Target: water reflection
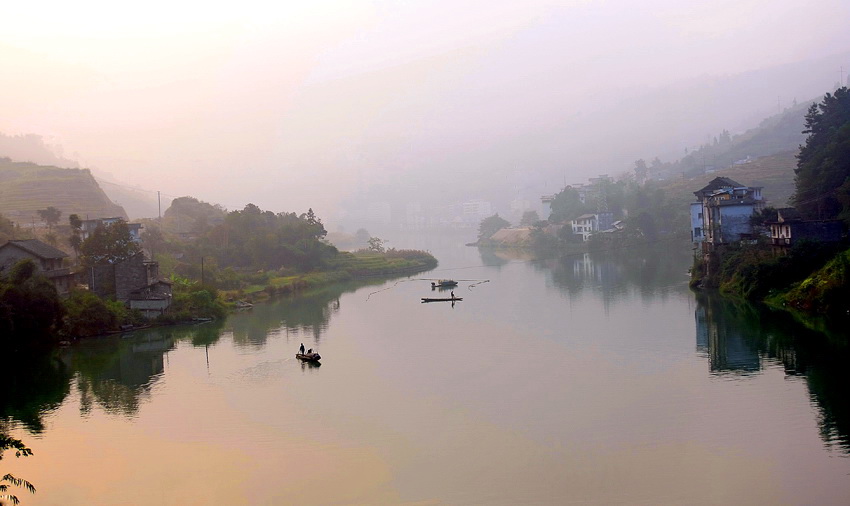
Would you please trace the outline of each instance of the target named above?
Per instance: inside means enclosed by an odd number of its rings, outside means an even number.
[[[288,333],[304,334],[312,336],[314,342],[318,344],[323,334],[327,329],[329,320],[340,308],[339,302],[340,290],[323,290],[306,296],[289,298],[255,306],[250,314],[240,315],[231,318],[229,323],[233,333],[235,343],[240,346],[263,347],[266,343],[269,335],[280,329]]]
[[[499,255],[497,250],[492,248],[485,248],[479,247],[478,250],[481,260],[483,266],[496,267],[498,268],[510,262],[510,259],[504,257],[504,255]]]
[[[554,285],[571,296],[576,296],[585,291],[601,294],[606,306],[628,291],[635,290],[644,298],[648,300],[659,296],[663,298],[673,292],[681,293],[686,290],[687,270],[692,262],[691,250],[687,248],[671,247],[645,247],[602,252],[567,254],[552,258],[535,261],[536,267],[551,273],[551,278]]]
[[[69,393],[72,373],[65,364],[48,353],[35,353],[17,356],[15,360],[7,360],[0,369],[0,420],[13,420],[21,424],[32,433],[41,433],[45,430],[44,415],[57,408]]]
[[[229,318],[228,322],[234,341],[238,346],[261,347],[265,345],[269,336],[281,331],[287,334],[294,334],[302,338],[306,335],[312,338],[313,344],[319,344],[323,335],[327,331],[328,323],[334,314],[340,310],[340,296],[369,284],[380,284],[384,280],[374,280],[367,282],[349,283],[337,285],[298,296],[275,300],[265,304],[256,305],[250,312],[234,315]]]
[[[166,355],[181,341],[190,341],[193,347],[204,348],[205,352],[225,334],[224,322],[211,322],[197,325],[156,328],[125,335],[85,340],[61,351],[56,359],[49,354],[26,357],[5,366],[0,373],[0,381],[5,386],[0,391],[0,419],[18,422],[34,434],[44,431],[44,415],[60,406],[70,392],[72,382],[80,394],[80,413],[86,415],[97,405],[107,412],[133,417],[164,373]],[[344,284],[298,297],[278,300],[255,306],[252,311],[231,316],[227,321],[236,346],[264,347],[269,337],[281,331],[311,337],[314,346],[320,342],[332,316],[340,310],[340,295],[368,284],[380,284],[383,280]],[[316,370],[320,364],[301,363],[302,371]]]
[[[118,337],[92,340],[68,350],[62,357],[76,373],[76,385],[80,395],[80,410],[83,415],[90,412],[95,403],[108,412],[132,416],[137,413],[141,400],[150,394],[151,388],[164,371],[164,354],[174,348],[175,339],[172,330],[153,330],[127,339]]]
[[[697,293],[695,315],[697,349],[705,353],[709,360],[711,374],[749,376],[771,366],[782,367],[787,376],[804,376],[812,399],[820,414],[818,421],[822,438],[827,444],[840,447],[845,451],[850,450],[850,350],[848,335],[832,340],[824,334],[807,328],[796,321],[787,313],[703,293]]]

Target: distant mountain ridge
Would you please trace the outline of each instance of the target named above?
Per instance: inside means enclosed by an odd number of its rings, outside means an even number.
[[[62,211],[61,222],[66,222],[70,214],[78,214],[82,219],[108,217],[120,217],[127,219],[127,214],[121,206],[111,201],[98,184],[88,169],[67,169],[26,162],[15,162],[7,158],[0,158],[0,214],[23,226],[42,222],[37,211],[52,206]]]
[[[795,151],[804,143],[806,135],[802,133],[804,129],[804,117],[807,109],[815,100],[798,103],[779,114],[766,118],[756,127],[732,137],[726,130],[714,138],[714,142],[702,145],[677,161],[670,163],[663,163],[656,158],[648,169],[652,179],[667,180],[682,178],[694,178],[733,166],[745,164],[757,159]]]

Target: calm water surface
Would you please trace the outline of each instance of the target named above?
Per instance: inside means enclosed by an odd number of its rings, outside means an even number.
[[[579,255],[546,262],[500,256],[463,246],[464,237],[397,240],[393,245],[429,248],[442,261],[438,270],[401,280],[332,289],[301,298],[263,304],[218,324],[166,329],[81,343],[63,351],[61,363],[38,363],[16,377],[14,391],[0,406],[7,425],[35,451],[31,458],[4,458],[2,468],[36,484],[37,494],[18,493],[26,505],[168,504],[850,504],[850,411],[848,399],[848,352],[840,337],[808,332],[785,316],[692,294],[686,287],[690,250],[663,259],[659,251],[602,258]],[[455,291],[463,302],[420,304],[420,297],[433,295],[427,277],[464,279]],[[320,368],[300,363],[293,357],[301,342],[324,356]]]

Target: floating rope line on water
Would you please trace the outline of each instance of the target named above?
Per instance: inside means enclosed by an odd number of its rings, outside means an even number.
[[[380,290],[374,291],[368,294],[366,300],[368,301],[371,296],[371,295],[386,291],[396,287],[399,283],[410,281],[415,281],[418,279],[403,279],[405,280],[400,280],[396,281],[393,285],[390,286]]]
[[[478,285],[490,282],[489,278],[488,280],[485,280],[479,281],[468,286],[468,290],[470,290]]]

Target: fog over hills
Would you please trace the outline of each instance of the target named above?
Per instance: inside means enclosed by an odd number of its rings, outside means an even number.
[[[16,70],[7,74],[0,131],[8,135],[35,133],[49,138],[95,174],[110,173],[112,184],[147,190],[152,203],[157,190],[170,197],[190,195],[237,210],[250,202],[268,210],[304,212],[310,206],[327,222],[361,217],[377,204],[395,208],[457,204],[478,199],[505,213],[512,201],[532,201],[569,183],[629,171],[637,158],[674,161],[724,130],[737,134],[797,102],[818,99],[846,77],[850,66],[850,36],[843,21],[850,18],[850,3],[822,0],[804,4],[751,0],[729,2],[650,0],[637,9],[628,2],[466,2],[281,4],[273,8],[231,10],[174,8],[167,24],[152,12],[133,19],[90,16],[85,9],[61,8],[47,15],[21,4],[12,12],[20,22],[0,35],[0,56]]]

